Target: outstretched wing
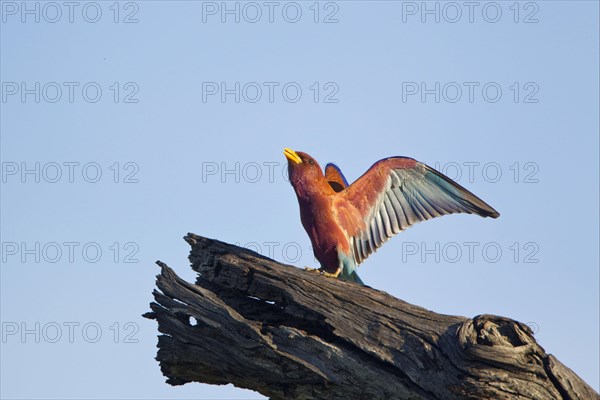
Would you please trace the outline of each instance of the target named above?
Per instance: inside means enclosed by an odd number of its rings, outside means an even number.
[[[335,190],[333,191],[339,192],[343,190],[348,187],[348,183],[338,166],[332,163],[328,163],[325,168],[325,178],[328,182],[330,186]]]
[[[391,237],[416,223],[444,215],[456,213],[478,214],[483,217],[497,218],[499,213],[472,193],[436,170],[411,158],[403,157],[391,157],[379,161],[351,185],[336,195],[335,204],[340,225],[345,229],[355,261],[359,264]]]

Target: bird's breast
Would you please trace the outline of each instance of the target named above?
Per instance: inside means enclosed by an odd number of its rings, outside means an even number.
[[[332,206],[332,202],[327,197],[316,201],[304,202],[300,202],[301,221],[311,241],[315,256],[323,266],[334,271],[338,268],[338,250],[348,254],[350,250],[347,236],[339,224],[336,217],[336,213]]]

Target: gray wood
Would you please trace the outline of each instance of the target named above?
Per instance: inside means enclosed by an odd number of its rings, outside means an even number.
[[[600,399],[599,395],[573,372],[539,346],[527,325],[507,318],[491,315],[479,315],[473,318],[438,314],[395,298],[384,292],[331,278],[276,262],[249,250],[189,233],[184,239],[192,246],[189,258],[193,269],[199,273],[196,284],[184,282],[165,263],[157,262],[161,268],[150,312],[143,316],[157,320],[159,332],[157,360],[169,384],[179,385],[194,381],[212,384],[229,384],[257,391],[273,399],[555,399]]]

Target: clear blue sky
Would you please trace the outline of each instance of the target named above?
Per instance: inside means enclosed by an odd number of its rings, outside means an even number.
[[[285,177],[283,147],[306,151],[322,163],[335,160],[352,182],[378,159],[393,155],[408,155],[442,170],[495,207],[502,215],[496,220],[456,214],[420,224],[395,237],[362,265],[359,272],[366,284],[437,312],[471,317],[484,312],[506,316],[531,324],[541,345],[599,390],[599,246],[598,3],[593,1],[478,2],[472,7],[439,3],[381,1],[315,2],[227,3],[228,14],[221,2],[159,1],[77,3],[71,8],[60,3],[1,2],[1,147],[2,170],[1,363],[1,398],[254,399],[261,395],[240,389],[194,384],[174,388],[166,384],[156,361],[157,323],[140,317],[148,310],[159,258],[188,280],[195,279],[187,261],[188,245],[181,239],[188,231],[248,246],[294,266],[317,266],[300,223],[295,195]]]

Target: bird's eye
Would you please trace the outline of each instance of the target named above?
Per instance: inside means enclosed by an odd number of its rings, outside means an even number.
[[[309,159],[308,162],[310,165],[314,165],[314,161],[311,159]]]

